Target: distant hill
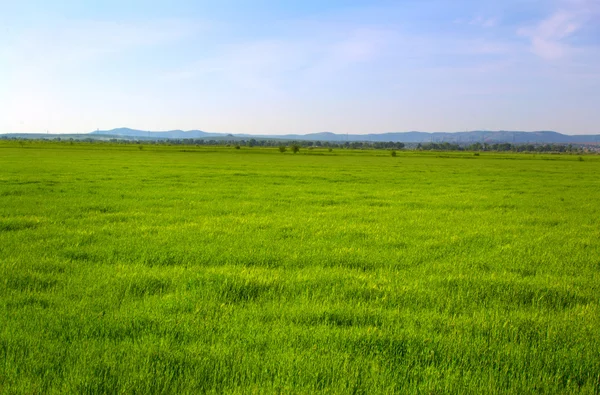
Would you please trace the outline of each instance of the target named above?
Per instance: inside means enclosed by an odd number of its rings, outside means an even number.
[[[165,138],[181,139],[186,138],[200,138],[222,136],[222,134],[214,133],[209,133],[198,130],[184,131],[180,130],[162,131],[146,131],[127,128],[118,128],[113,130],[92,132],[89,134],[96,135],[94,134],[130,137],[142,137]]]
[[[301,135],[263,136],[266,137],[273,137],[285,139],[306,140],[334,141],[339,142],[348,141],[391,142],[416,143],[442,142],[459,143],[473,143],[477,142],[496,143],[510,143],[521,144],[530,143],[535,144],[548,143],[575,144],[600,143],[600,135],[566,135],[551,131],[524,132],[518,131],[480,131],[458,132],[451,133],[447,132],[440,132],[430,133],[413,131],[406,132],[358,135],[326,133],[320,133]]]
[[[494,143],[512,143],[519,144],[530,143],[534,144],[549,143],[575,144],[600,143],[600,135],[567,135],[551,131],[524,132],[520,131],[475,131],[450,133],[446,132],[427,133],[418,131],[359,135],[343,134],[337,134],[328,132],[303,134],[261,135],[210,133],[197,130],[186,131],[178,130],[156,132],[136,130],[127,128],[120,128],[107,131],[97,131],[90,134],[112,135],[123,137],[168,138],[180,139],[185,138],[216,138],[223,139],[229,137],[238,139],[243,138],[248,139],[252,138],[269,139],[296,140],[328,141],[335,142],[355,141],[419,143],[436,142],[469,143],[481,142]]]
[[[4,134],[0,134],[0,138],[7,138],[30,139],[36,139],[40,140],[49,139],[54,139],[59,138],[63,140],[67,140],[71,139],[76,140],[108,140],[114,138],[114,136],[100,134],[96,134],[92,135],[89,133],[72,134],[42,133],[6,133]]]
[[[537,131],[533,132],[515,131],[494,131],[444,132],[427,133],[418,131],[359,135],[345,134],[337,134],[328,132],[305,134],[261,135],[239,134],[211,133],[198,130],[145,131],[127,128],[119,128],[105,131],[100,130],[85,134],[28,134],[24,133],[0,135],[6,137],[46,139],[59,137],[63,139],[85,139],[90,138],[104,140],[113,138],[135,140],[178,139],[211,139],[220,140],[265,139],[327,141],[334,142],[352,142],[356,141],[377,142],[428,143],[432,142],[439,143],[445,142],[463,144],[468,144],[477,142],[486,143],[537,144],[600,144],[600,135],[567,135],[551,131]]]

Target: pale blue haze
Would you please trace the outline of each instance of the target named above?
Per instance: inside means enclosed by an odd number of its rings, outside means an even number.
[[[377,1],[123,1],[0,1],[0,132],[80,133],[124,126],[143,130],[198,129],[212,132],[265,134],[329,132],[344,133],[373,133],[409,131],[520,130],[554,130],[568,134],[600,134],[600,0],[443,1],[439,0]]]

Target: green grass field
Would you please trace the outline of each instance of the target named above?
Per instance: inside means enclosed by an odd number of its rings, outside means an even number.
[[[109,146],[2,142],[0,146],[0,393],[249,393],[600,393],[600,156],[532,155],[398,152],[397,158],[384,151],[308,151],[279,153],[277,149]]]

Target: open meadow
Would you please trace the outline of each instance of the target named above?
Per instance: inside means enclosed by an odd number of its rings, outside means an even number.
[[[600,156],[506,154],[399,151],[395,158],[388,151],[308,150],[281,153],[275,148],[191,147],[50,143],[0,142],[0,393],[436,393],[600,393]]]

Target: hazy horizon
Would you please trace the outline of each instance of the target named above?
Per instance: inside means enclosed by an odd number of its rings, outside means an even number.
[[[113,130],[126,129],[151,133],[161,133],[177,131],[190,132],[199,131],[211,134],[224,134],[258,136],[309,135],[323,133],[333,133],[337,135],[372,135],[404,133],[425,133],[429,134],[444,133],[454,134],[457,133],[482,132],[486,132],[490,133],[495,132],[513,132],[520,133],[555,132],[561,134],[570,136],[581,135],[600,135],[600,133],[574,134],[563,133],[555,130],[476,130],[454,131],[429,131],[415,130],[397,131],[379,132],[357,133],[346,133],[340,132],[338,133],[326,131],[291,133],[284,132],[267,134],[263,133],[219,132],[212,131],[195,128],[186,130],[180,129],[150,130],[140,129],[128,127],[119,127],[107,129],[99,130],[94,130],[86,132],[52,132],[48,131],[36,132],[8,132],[0,131],[0,135],[7,134],[79,134],[84,135],[99,131],[104,131],[108,132]]]
[[[136,1],[78,2],[80,3],[35,1],[6,3],[0,19],[0,109],[0,133],[81,133],[125,127],[149,131],[198,130],[214,133],[269,135],[330,132],[340,134],[371,134],[419,131],[430,133],[479,130],[496,131],[555,131],[566,135],[600,134],[600,68],[600,2],[593,0],[474,1],[380,1],[336,0],[325,2],[311,0],[300,3],[227,1],[216,2],[180,0],[159,4]]]

